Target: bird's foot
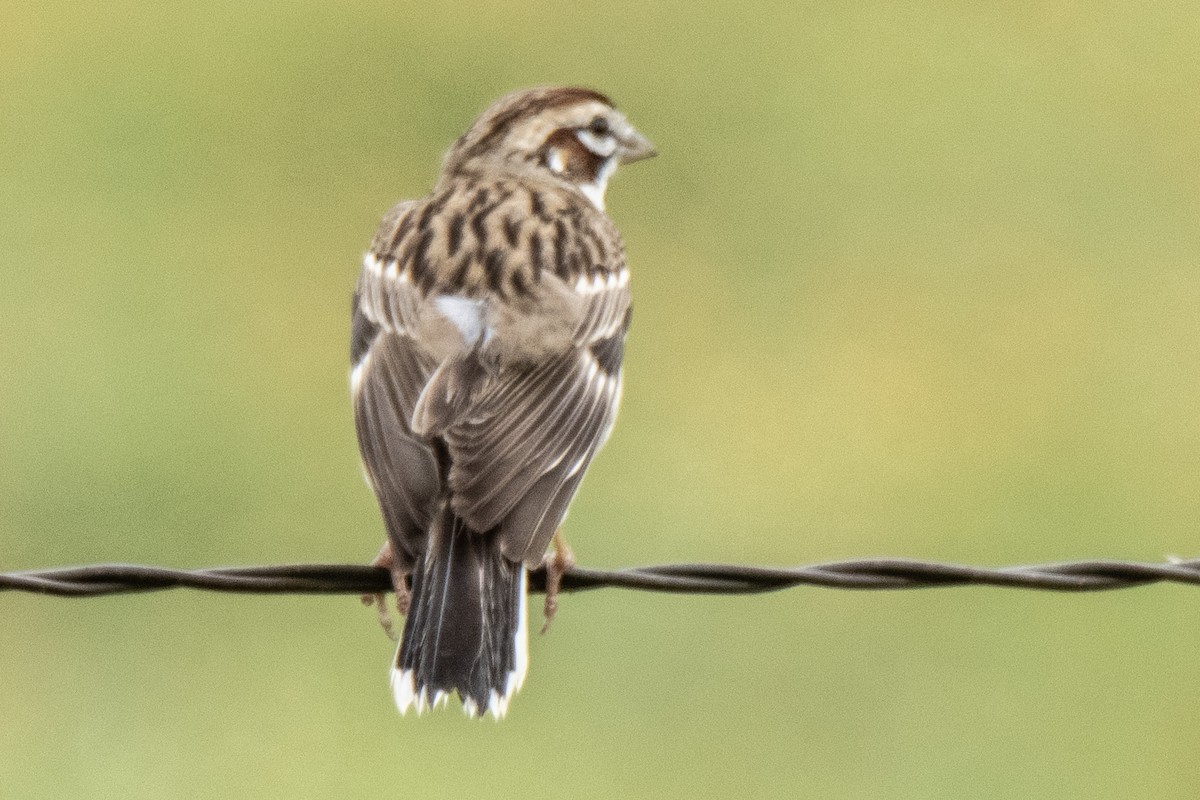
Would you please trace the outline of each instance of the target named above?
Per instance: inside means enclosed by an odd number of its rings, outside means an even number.
[[[541,630],[542,635],[547,633],[557,612],[558,596],[561,586],[562,578],[575,564],[574,554],[559,530],[555,532],[552,540],[554,549],[552,555],[548,554],[543,558],[543,566],[546,572],[546,594],[544,606],[544,617],[545,621]]]
[[[407,574],[399,566],[394,556],[390,540],[386,540],[370,566],[382,567],[388,570],[396,597],[396,609],[403,615],[407,615],[411,599],[411,594],[407,582]],[[362,594],[361,599],[364,605],[377,607],[380,625],[387,635],[395,642],[398,638],[386,601],[385,592]]]

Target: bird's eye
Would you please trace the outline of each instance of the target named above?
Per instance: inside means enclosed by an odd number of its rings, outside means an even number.
[[[600,136],[607,134],[610,130],[609,122],[604,116],[597,116],[589,123],[588,130],[595,135]]]

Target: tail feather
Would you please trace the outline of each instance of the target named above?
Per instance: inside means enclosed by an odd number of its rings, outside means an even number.
[[[445,703],[452,692],[457,692],[468,715],[481,716],[488,711],[498,719],[505,714],[509,700],[523,683],[527,666],[526,577],[524,565],[510,561],[502,555],[496,536],[473,532],[446,507],[435,520],[424,559],[414,572],[411,603],[392,674],[392,686],[397,706],[402,713],[413,707],[418,713]]]

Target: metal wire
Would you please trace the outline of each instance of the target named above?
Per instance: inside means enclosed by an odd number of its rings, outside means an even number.
[[[660,592],[704,594],[745,594],[769,592],[804,585],[849,589],[909,589],[972,585],[1071,592],[1112,590],[1162,582],[1200,585],[1200,559],[1156,563],[1102,560],[991,568],[893,558],[851,560],[796,567],[772,567],[714,564],[675,564],[606,570],[574,566],[563,577],[561,589],[568,592],[610,587]],[[119,564],[101,564],[0,574],[0,591],[19,591],[67,597],[80,597],[186,588],[223,592],[276,594],[373,594],[392,590],[390,578],[386,569],[368,566],[304,564],[178,570],[151,566]],[[530,590],[545,591],[545,571],[539,568],[530,572]]]

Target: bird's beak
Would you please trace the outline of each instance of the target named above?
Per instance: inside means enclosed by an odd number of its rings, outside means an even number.
[[[657,152],[652,142],[636,130],[630,129],[628,133],[620,138],[617,153],[619,164],[627,164],[655,156]]]

